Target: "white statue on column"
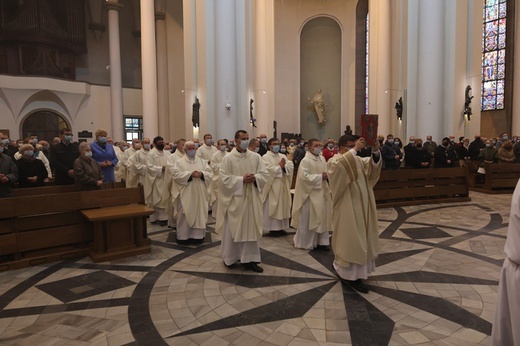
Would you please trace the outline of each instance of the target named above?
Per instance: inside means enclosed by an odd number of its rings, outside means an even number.
[[[308,96],[308,101],[314,105],[314,109],[317,115],[319,124],[322,125],[326,123],[325,112],[325,107],[326,105],[323,98],[323,95],[320,88],[318,88],[316,93],[313,98],[309,97]]]

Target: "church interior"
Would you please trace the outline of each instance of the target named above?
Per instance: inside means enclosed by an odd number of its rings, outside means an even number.
[[[363,115],[375,115],[377,134],[440,140],[445,136],[494,138],[506,133],[520,136],[520,89],[513,86],[520,75],[514,56],[520,53],[518,16],[516,0],[49,0],[1,0],[0,9],[0,132],[15,140],[35,135],[50,142],[64,128],[72,129],[74,140],[92,142],[97,129],[104,129],[116,142],[161,135],[167,141],[201,138],[208,132],[215,139],[232,139],[236,130],[244,129],[254,138],[265,132],[270,137],[339,138],[348,126],[357,134],[364,134]],[[210,216],[205,241],[199,245],[178,245],[174,229],[147,222],[150,253],[96,263],[87,257],[62,258],[53,262],[34,262],[24,268],[6,270],[1,261],[6,250],[0,241],[0,345],[457,345],[489,345],[511,206],[511,193],[494,194],[471,190],[467,201],[378,207],[379,249],[376,271],[365,281],[371,293],[361,295],[335,276],[332,253],[297,249],[293,245],[294,228],[284,237],[262,237],[259,242],[264,273],[247,272],[238,264],[228,267],[222,263],[214,218]],[[326,119],[318,118],[312,101],[319,89]],[[0,239],[5,232],[0,211]]]

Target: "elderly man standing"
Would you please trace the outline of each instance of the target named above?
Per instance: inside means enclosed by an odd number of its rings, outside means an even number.
[[[260,142],[258,139],[254,138],[252,138],[249,142],[248,150],[252,151],[253,152],[258,154],[259,152],[260,146]]]
[[[351,135],[345,135],[339,138],[340,153],[331,159],[327,164],[329,181],[331,185],[333,204],[332,216],[333,232],[332,246],[334,253],[334,268],[340,277],[356,290],[363,293],[368,293],[368,289],[360,279],[367,279],[369,273],[375,270],[375,260],[378,255],[378,233],[377,212],[373,188],[378,181],[381,169],[381,155],[379,149],[379,142],[375,141],[372,150],[372,157],[359,157],[355,154],[365,146],[364,139],[355,137]]]
[[[0,198],[7,197],[11,197],[11,185],[18,181],[18,169],[12,158],[4,153],[6,145],[5,142],[0,142]]]
[[[297,229],[294,239],[294,247],[302,249],[328,251],[330,243],[329,237],[329,233],[332,229],[331,224],[331,216],[332,202],[327,175],[327,170],[325,158],[321,155],[322,147],[322,143],[317,139],[313,138],[308,141],[309,150],[300,163],[296,180],[292,214],[292,226]]]
[[[135,186],[130,186],[129,181],[131,174],[129,162],[130,157],[137,153],[142,147],[141,142],[138,138],[133,138],[131,144],[129,148],[125,150],[121,158],[121,164],[124,165],[125,175],[123,178],[125,180],[126,186],[127,187],[133,187]]]
[[[291,214],[291,193],[290,191],[294,169],[293,162],[288,160],[285,154],[279,154],[280,148],[280,144],[279,140],[275,138],[271,138],[268,142],[269,151],[261,158],[270,174],[270,176],[263,190],[264,207],[263,216],[263,231],[270,231],[270,235],[275,237],[287,235],[287,230],[289,227],[289,221]]]
[[[212,134],[205,134],[203,138],[204,138],[204,142],[197,150],[197,156],[207,161],[208,162],[210,162],[211,158],[211,157],[214,153],[218,151],[218,150],[213,144]]]
[[[167,226],[168,214],[165,212],[167,199],[162,197],[166,192],[169,196],[169,191],[167,191],[164,177],[167,164],[167,159],[170,154],[169,152],[164,151],[164,139],[160,136],[158,136],[153,139],[154,147],[147,156],[147,173],[144,188],[146,204],[155,209],[155,213],[150,216],[150,222],[154,224],[158,222],[160,226]]]
[[[507,237],[504,250],[505,254],[505,259],[502,267],[497,295],[495,314],[491,337],[491,346],[512,345],[520,345],[520,313],[520,276],[519,272],[520,260],[520,180],[519,180],[513,193],[510,211],[509,224],[507,232]]]
[[[177,244],[201,244],[204,240],[208,215],[209,192],[208,188],[212,178],[212,173],[210,168],[205,159],[197,156],[197,150],[193,141],[187,141],[184,146],[185,155],[180,159],[175,162],[172,175],[173,183],[171,193],[172,204],[176,221],[177,239]]]
[[[249,140],[249,135],[245,130],[240,130],[235,133],[235,141],[237,145],[232,151],[223,158],[220,169],[219,203],[216,224],[216,232],[222,237],[221,248],[221,255],[226,266],[230,266],[239,261],[249,270],[256,272],[263,272],[263,268],[257,265],[261,260],[258,240],[262,235],[262,202],[260,192],[267,180],[269,175],[259,155],[248,150]]]
[[[134,155],[130,156],[127,163],[129,168],[128,174],[128,178],[126,184],[127,187],[136,187],[139,185],[144,186],[145,182],[145,178],[147,170],[147,157],[150,151],[151,144],[150,143],[150,139],[144,137],[141,141],[141,149],[137,151]]]

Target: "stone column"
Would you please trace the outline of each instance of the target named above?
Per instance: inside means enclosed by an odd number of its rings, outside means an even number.
[[[156,0],[156,10],[155,14],[156,24],[157,50],[157,77],[158,99],[158,124],[161,134],[166,139],[171,139],[169,131],[170,128],[169,123],[169,105],[168,74],[167,45],[166,33],[165,10],[165,5],[164,0]]]
[[[423,0],[418,3],[417,70],[417,103],[414,112],[416,119],[416,133],[409,133],[409,135],[419,136],[423,138],[431,134],[438,144],[447,133],[444,133],[444,116],[453,116],[450,114],[444,114],[444,76],[445,72],[444,59],[444,1],[434,0]]]
[[[143,135],[152,139],[159,134],[158,122],[157,75],[155,24],[155,11],[154,0],[141,0],[141,48],[142,82],[143,123]]]
[[[119,24],[119,12],[123,5],[118,3],[117,1],[106,1],[105,6],[108,11],[109,41],[110,82],[111,108],[111,126],[112,124],[111,136],[116,140],[126,139],[124,135],[123,102],[122,81],[120,45]]]

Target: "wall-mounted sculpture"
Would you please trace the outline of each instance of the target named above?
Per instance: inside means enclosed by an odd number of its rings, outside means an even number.
[[[474,96],[470,95],[472,89],[470,85],[468,85],[465,90],[465,99],[464,110],[464,114],[467,118],[469,122],[471,119],[472,111],[472,107],[471,109],[470,105]]]
[[[318,88],[316,93],[313,98],[309,97],[308,96],[308,101],[313,104],[315,112],[316,112],[318,119],[318,123],[323,126],[326,122],[325,111],[326,113],[326,104],[325,104],[322,92],[320,88]]]

